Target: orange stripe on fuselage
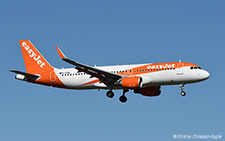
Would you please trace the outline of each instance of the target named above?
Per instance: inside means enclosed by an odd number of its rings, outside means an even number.
[[[52,68],[52,73],[51,75],[49,71],[49,73],[45,73],[45,75],[41,75],[40,79],[35,80],[31,79],[28,79],[28,82],[39,84],[45,85],[48,86],[63,88],[67,88],[58,77],[55,73],[53,69]],[[54,80],[55,81],[51,81],[51,77],[55,77]],[[55,76],[50,76],[53,75]]]
[[[126,70],[120,70],[123,71],[116,74],[118,74],[132,76],[139,75],[147,73],[152,73],[166,70],[170,70],[183,67],[193,66],[197,66],[200,67],[197,65],[192,63],[182,62],[172,62],[168,63],[156,63],[145,65],[138,67]],[[100,82],[99,79],[96,79],[96,80],[85,83],[79,86],[83,86],[95,83]]]
[[[174,69],[183,67],[192,66],[199,66],[197,65],[192,63],[180,62],[171,62],[169,63],[155,63],[142,66],[126,70],[125,70],[122,72],[121,72],[117,74],[125,75],[129,75],[133,76],[134,75],[138,75],[148,73],[158,72],[160,71]]]

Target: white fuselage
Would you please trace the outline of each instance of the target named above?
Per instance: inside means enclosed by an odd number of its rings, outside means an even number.
[[[199,68],[195,69],[191,69],[190,66],[186,66],[188,67],[175,68],[157,71],[154,71],[150,69],[146,69],[142,70],[142,73],[140,74],[135,75],[136,76],[139,76],[143,78],[143,87],[149,86],[166,85],[170,85],[185,84],[199,82],[204,80],[208,78],[209,77],[209,73],[208,72],[204,70]],[[74,68],[70,69],[54,69],[55,73],[65,86],[71,89],[108,89],[108,88],[104,83],[100,83],[97,78],[93,77],[90,75],[83,72],[78,72],[78,70]],[[113,73],[123,73],[123,75],[132,76],[134,76],[134,73],[134,71],[125,71],[142,66],[149,65],[147,64],[139,64],[137,65],[124,65],[108,66],[96,67],[96,68],[107,71]],[[120,86],[115,86],[114,89],[121,89],[124,87]]]

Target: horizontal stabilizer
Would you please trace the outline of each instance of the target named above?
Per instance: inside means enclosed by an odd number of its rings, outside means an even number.
[[[10,71],[17,74],[23,75],[28,78],[35,80],[39,78],[40,76],[27,73],[15,70],[8,70]]]

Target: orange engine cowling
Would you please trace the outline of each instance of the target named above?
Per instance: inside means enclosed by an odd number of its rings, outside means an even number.
[[[161,86],[151,86],[149,87],[148,87],[137,89],[134,90],[134,93],[139,93],[143,95],[144,96],[150,96],[148,97],[159,96],[161,93]]]
[[[141,88],[142,86],[142,78],[140,77],[125,77],[121,79],[121,81],[122,87],[126,88],[133,89]]]

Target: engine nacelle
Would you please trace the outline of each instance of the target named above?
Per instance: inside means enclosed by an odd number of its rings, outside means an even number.
[[[122,87],[126,88],[133,89],[141,88],[142,86],[142,78],[140,77],[123,77],[125,78],[121,78],[121,81]]]
[[[159,96],[161,93],[161,86],[151,86],[149,87],[148,87],[137,89],[134,90],[134,93],[138,93],[143,95],[144,96],[150,96],[148,97]]]

